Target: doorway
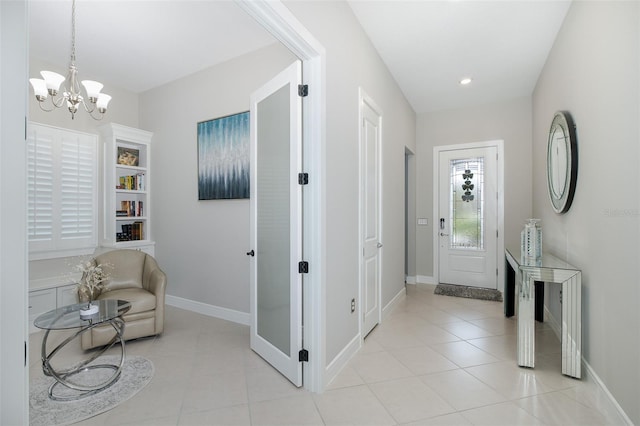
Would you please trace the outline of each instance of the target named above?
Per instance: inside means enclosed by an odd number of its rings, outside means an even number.
[[[502,226],[503,228],[502,140],[483,143],[434,147],[434,276],[438,283],[495,289],[501,290],[501,279],[503,267],[499,254],[504,249]]]
[[[381,320],[381,268],[382,244],[381,240],[382,220],[381,207],[382,203],[381,178],[382,113],[375,103],[361,88],[360,93],[359,111],[360,119],[359,127],[360,135],[360,229],[362,252],[360,264],[361,336],[366,337]]]

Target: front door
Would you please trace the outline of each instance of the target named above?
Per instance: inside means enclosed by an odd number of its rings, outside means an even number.
[[[497,289],[498,207],[497,147],[490,146],[481,148],[457,149],[439,152],[438,183],[438,221],[435,225],[439,248],[438,259],[439,283],[452,284]]]
[[[380,322],[381,312],[380,297],[381,279],[381,252],[382,244],[380,240],[381,226],[381,181],[380,176],[381,124],[382,118],[374,102],[362,94],[360,104],[361,125],[360,134],[360,148],[361,192],[360,196],[361,214],[362,257],[361,264],[361,283],[362,335],[366,336]]]
[[[250,121],[251,145],[251,173],[250,188],[251,250],[248,254],[253,255],[250,271],[251,322],[250,339],[251,348],[297,386],[302,386],[302,365],[299,359],[299,352],[302,348],[302,279],[297,264],[302,258],[302,190],[298,182],[298,174],[301,170],[302,159],[301,146],[301,99],[298,95],[298,86],[301,81],[301,63],[297,61],[259,89],[251,97]]]

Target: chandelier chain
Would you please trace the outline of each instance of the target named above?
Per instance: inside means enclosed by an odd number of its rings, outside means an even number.
[[[76,56],[75,51],[75,35],[76,31],[75,18],[76,11],[75,4],[75,0],[72,0],[72,17],[71,28],[72,32],[71,43],[71,65],[75,65]]]

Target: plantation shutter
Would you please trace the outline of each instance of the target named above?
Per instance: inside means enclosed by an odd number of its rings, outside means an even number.
[[[28,169],[27,173],[28,191],[28,234],[30,244],[38,242],[41,248],[52,247],[53,235],[53,196],[54,174],[53,141],[51,135],[42,134],[36,129],[32,128],[28,143]]]
[[[31,123],[30,128],[28,146],[28,222],[29,248],[33,258],[51,258],[92,252],[97,244],[97,136]]]

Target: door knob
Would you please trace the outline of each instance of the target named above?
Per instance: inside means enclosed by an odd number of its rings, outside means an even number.
[[[449,236],[449,234],[446,234],[441,232],[440,235],[441,236]]]
[[[383,247],[383,244],[379,242],[377,244],[377,248],[379,248]]]
[[[255,255],[255,254],[254,250],[252,250],[246,253],[249,256],[254,257]]]

